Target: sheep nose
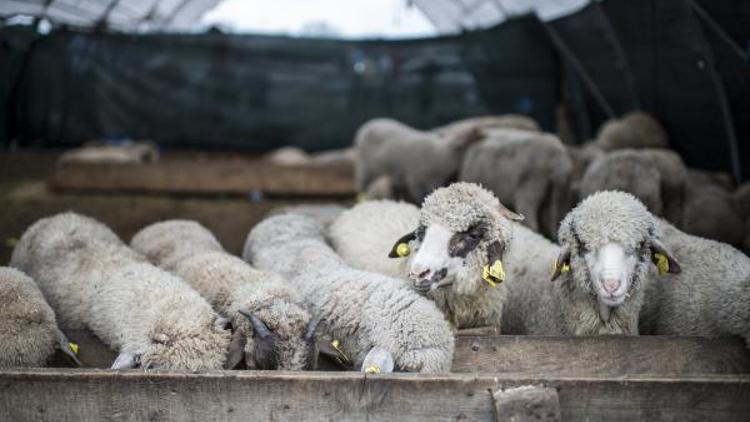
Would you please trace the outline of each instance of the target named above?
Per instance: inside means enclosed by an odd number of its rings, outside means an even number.
[[[611,294],[615,292],[620,286],[620,282],[618,279],[614,278],[606,278],[608,279],[604,279],[603,286],[606,291]]]
[[[431,276],[432,270],[424,266],[415,266],[410,270],[409,275],[410,278],[415,281],[429,279]]]

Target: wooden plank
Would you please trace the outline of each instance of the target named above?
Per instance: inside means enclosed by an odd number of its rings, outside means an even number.
[[[552,374],[559,376],[579,376],[596,375],[616,377],[636,374],[673,375],[750,373],[750,353],[740,338],[725,337],[719,338],[652,336],[551,337],[533,336],[502,336],[482,337],[458,336],[452,372]]]
[[[123,164],[117,165],[95,164],[66,164],[57,166],[49,183],[51,187],[57,190],[120,192],[135,193],[161,193],[195,195],[223,194],[244,196],[256,191],[273,194],[284,195],[351,196],[355,194],[353,166],[343,165],[309,166],[282,166],[259,159],[214,159],[198,160],[194,158],[178,158],[151,164]]]
[[[73,369],[31,370],[0,371],[0,420],[46,420],[65,421],[134,420],[389,420],[437,421],[442,420],[493,420],[492,392],[499,388],[538,384],[558,390],[562,420],[617,421],[652,420],[683,421],[693,420],[744,421],[750,419],[750,376],[726,375],[676,379],[633,376],[620,379],[607,379],[600,377],[560,377],[536,378],[509,374],[500,376],[469,376],[464,374],[428,375],[411,374],[367,375],[352,372],[338,373],[288,373],[268,371],[219,371],[197,374],[162,372],[82,370]]]
[[[492,393],[496,421],[529,422],[560,422],[561,418],[559,401],[559,397],[556,389],[548,387],[528,385],[498,390]]]
[[[576,337],[498,336],[458,336],[452,372],[472,372],[485,374],[522,373],[537,376],[605,376],[616,377],[639,374],[644,375],[675,376],[713,374],[750,374],[750,353],[739,338],[722,338],[647,336],[634,337],[622,336]],[[87,331],[66,330],[66,334],[70,340],[79,344],[81,360],[85,367],[100,368],[109,368],[116,354]],[[321,358],[320,369],[335,370],[336,368]],[[68,361],[61,357],[55,366],[69,366]]]

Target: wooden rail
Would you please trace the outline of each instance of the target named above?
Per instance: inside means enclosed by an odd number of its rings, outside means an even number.
[[[283,195],[339,196],[352,196],[355,192],[352,167],[347,165],[305,166],[282,166],[259,159],[211,159],[203,160],[178,158],[151,164],[66,164],[57,166],[49,183],[52,188],[57,190],[176,194],[191,195],[247,195],[254,191]]]

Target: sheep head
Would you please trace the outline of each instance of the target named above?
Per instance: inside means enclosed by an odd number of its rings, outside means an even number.
[[[451,286],[456,293],[469,294],[484,286],[492,288],[504,280],[503,257],[513,234],[508,220],[520,221],[523,217],[505,208],[492,193],[475,184],[467,183],[456,183],[446,187],[437,189],[425,199],[420,214],[419,226],[412,232],[407,234],[397,241],[389,257],[409,257],[409,276],[416,290],[426,292]]]
[[[589,196],[565,217],[559,229],[559,240],[563,246],[554,266],[552,281],[562,277],[572,291],[580,291],[595,297],[603,308],[612,308],[620,306],[636,291],[650,270],[649,266],[654,264],[660,274],[680,272],[680,267],[666,247],[660,242],[657,221],[644,205],[631,194],[617,191],[602,191]]]

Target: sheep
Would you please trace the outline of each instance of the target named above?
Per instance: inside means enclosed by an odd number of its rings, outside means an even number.
[[[605,282],[600,274],[618,264],[618,251],[629,250],[642,239],[649,247],[638,252],[645,263],[650,261],[654,250],[668,258],[672,256],[660,245],[657,230],[652,234],[645,228],[654,227],[654,219],[641,204],[630,195],[607,202],[608,194],[598,194],[583,202],[566,216],[560,230],[562,248],[514,221],[519,217],[509,213],[490,192],[474,184],[460,183],[437,190],[425,200],[416,230],[404,236],[389,227],[396,227],[398,203],[383,201],[375,206],[358,205],[345,213],[331,227],[330,237],[334,245],[356,246],[359,254],[370,256],[369,268],[378,272],[393,270],[374,257],[387,253],[382,240],[375,240],[376,235],[397,240],[390,253],[403,272],[399,276],[434,300],[456,328],[494,326],[505,334],[564,335],[637,334],[637,321],[642,297],[639,278],[635,282],[625,276]],[[487,280],[488,270],[498,259],[507,277]],[[638,261],[637,271],[631,268],[621,269],[623,273],[642,275],[655,269]],[[354,259],[342,249],[337,249],[351,266],[357,267],[365,261],[360,258]],[[590,252],[586,253],[574,242],[585,237]],[[558,262],[553,280],[550,284],[549,267]],[[462,247],[476,248],[460,258]],[[401,254],[396,251],[404,242],[408,247]],[[342,243],[341,234],[348,234],[351,238]],[[580,229],[578,221],[585,221],[585,231]],[[612,215],[614,219],[595,218],[603,215]],[[407,225],[412,218],[407,216],[402,224]],[[678,271],[678,265],[673,263],[672,271]]]
[[[642,334],[659,335],[721,336],[728,335],[741,336],[750,348],[750,258],[730,245],[685,233],[667,222],[661,221],[663,243],[673,251],[674,255],[682,264],[682,272],[678,275],[671,274],[662,280],[651,279],[644,290],[646,299],[641,313],[640,326]]]
[[[305,215],[310,217],[321,223],[324,227],[328,228],[345,210],[343,206],[335,204],[306,204],[304,205],[299,205],[279,207],[271,210],[267,215],[287,214],[289,213]]]
[[[494,128],[505,128],[523,130],[535,132],[541,132],[538,124],[531,118],[525,115],[513,114],[506,114],[495,116],[481,116],[462,119],[443,126],[432,129],[432,132],[444,137],[461,136],[474,130],[490,130]]]
[[[96,142],[68,151],[61,155],[58,162],[61,165],[78,163],[87,164],[139,164],[152,163],[159,160],[159,153],[157,145],[149,141],[129,141],[114,145],[104,143]]]
[[[265,155],[265,159],[272,163],[281,166],[288,166],[292,167],[299,166],[353,166],[355,153],[353,148],[338,149],[319,152],[311,154],[298,147],[291,146],[287,146],[271,151]]]
[[[377,366],[381,372],[388,371],[387,362],[392,360],[396,368],[403,371],[431,373],[449,371],[454,347],[454,339],[448,324],[433,303],[414,292],[403,282],[383,275],[353,269],[344,263],[326,243],[322,225],[309,217],[292,214],[271,216],[257,225],[248,235],[241,257],[258,268],[280,273],[305,296],[323,322],[327,335],[338,341],[338,348],[347,359],[365,371],[372,362],[382,362]],[[384,360],[384,354],[390,358]]]
[[[367,271],[376,272],[395,278],[406,278],[406,260],[393,259],[388,257],[395,240],[402,235],[417,226],[419,219],[419,208],[412,204],[387,200],[364,201],[343,213],[331,224],[328,230],[328,238],[332,246],[347,264],[355,268]]]
[[[739,247],[743,241],[745,230],[745,222],[740,213],[732,193],[726,186],[723,176],[699,170],[691,169],[688,172],[688,181],[686,188],[684,210],[682,224],[677,225],[685,232],[696,236],[708,238]]]
[[[570,200],[568,195],[573,169],[573,163],[561,141],[555,135],[508,129],[494,130],[492,136],[470,147],[464,158],[459,175],[459,181],[479,183],[491,190],[501,201],[526,216],[524,223],[534,231],[542,232],[551,238],[555,237],[557,224],[568,210]]]
[[[597,145],[606,151],[627,148],[668,148],[667,134],[663,128],[656,119],[644,112],[640,111],[633,111],[625,115],[619,119],[611,119],[604,123],[597,134],[596,141]]]
[[[89,329],[101,340],[120,353],[111,368],[116,369],[132,368],[139,364],[142,368],[200,370],[221,368],[225,361],[231,335],[225,330],[228,320],[219,317],[202,297],[178,278],[149,264],[146,259],[128,247],[107,227],[91,218],[68,212],[37,221],[22,236],[12,254],[10,265],[25,272],[34,278],[57,315],[62,328]]]
[[[368,121],[356,132],[354,144],[356,152],[355,169],[355,184],[358,191],[365,192],[371,184],[383,176],[387,177],[386,181],[380,180],[380,184],[385,183],[397,199],[403,199],[417,204],[434,189],[448,183],[457,177],[463,154],[468,145],[478,139],[478,131],[470,131],[457,137],[443,137],[434,133],[419,131],[391,119],[378,118]]]
[[[39,367],[45,365],[56,349],[64,352],[79,366],[81,364],[66,337],[58,327],[54,313],[44,298],[36,283],[24,273],[13,268],[0,267],[0,368],[15,367]]]
[[[257,271],[242,260],[225,252],[211,232],[195,221],[181,220],[169,220],[150,225],[139,231],[131,240],[131,247],[148,258],[153,263],[181,277],[205,298],[222,314],[229,317],[235,330],[235,335],[227,367],[232,368],[242,357],[241,345],[245,343],[244,350],[245,363],[249,368],[296,370],[315,368],[317,352],[314,334],[319,320],[312,319],[301,298],[281,277],[273,273]]]
[[[648,148],[646,149],[623,149],[600,156],[591,163],[582,178],[580,185],[580,194],[582,199],[598,191],[609,190],[621,190],[631,193],[644,203],[653,214],[665,217],[676,224],[681,224],[683,218],[687,177],[687,170],[679,155],[669,150]]]

